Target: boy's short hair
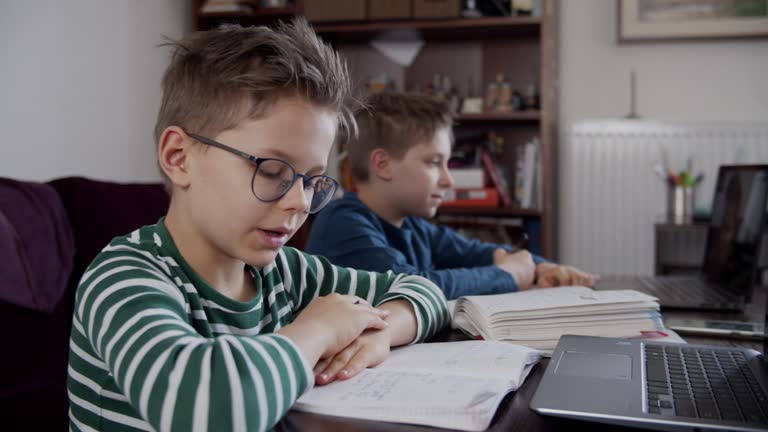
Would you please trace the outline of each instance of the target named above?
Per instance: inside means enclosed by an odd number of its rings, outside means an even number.
[[[175,125],[187,131],[206,136],[215,136],[224,131],[235,127],[245,119],[258,119],[279,99],[285,97],[300,97],[308,101],[337,111],[341,132],[356,130],[349,105],[351,98],[350,83],[346,61],[331,47],[323,43],[303,18],[297,18],[291,23],[281,23],[274,29],[262,26],[244,27],[232,24],[224,25],[214,30],[193,33],[179,41],[170,41],[164,45],[173,47],[171,61],[163,76],[162,85],[163,94],[154,133],[157,144],[165,128]]]
[[[448,103],[426,95],[406,93],[383,93],[371,95],[366,101],[366,106],[355,111],[354,117],[358,130],[357,135],[349,137],[348,146],[348,154],[352,176],[355,181],[366,182],[369,178],[369,159],[372,152],[378,148],[384,149],[393,157],[401,159],[409,149],[426,140],[432,139],[439,129],[452,126],[452,114]]]

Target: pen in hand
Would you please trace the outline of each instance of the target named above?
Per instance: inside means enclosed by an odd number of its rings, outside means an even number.
[[[512,247],[514,251],[525,249],[527,246],[528,241],[528,237],[527,233],[523,232],[521,232],[516,242],[512,244]]]

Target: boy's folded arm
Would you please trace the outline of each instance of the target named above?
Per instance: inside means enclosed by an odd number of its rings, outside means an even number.
[[[380,272],[361,270],[334,265],[324,257],[306,254],[291,248],[284,248],[285,255],[290,259],[290,254],[298,254],[301,265],[291,267],[293,281],[302,281],[300,287],[291,290],[296,305],[303,310],[314,298],[334,293],[353,295],[360,297],[372,305],[377,306],[389,301],[400,299],[407,301],[413,306],[417,328],[415,342],[427,339],[447,325],[449,319],[447,311],[446,300],[441,290],[431,281],[422,277],[415,277],[397,274],[386,269]]]
[[[376,228],[373,220],[362,215],[342,213],[324,216],[338,222],[336,226],[346,226],[344,230],[334,229],[333,234],[314,238],[314,249],[320,249],[337,265],[383,272],[405,273],[425,277],[436,283],[449,301],[464,295],[492,294],[513,291],[517,291],[517,284],[510,275],[493,265],[493,251],[499,246],[466,239],[449,228],[443,227],[438,228],[426,222],[417,225],[418,229],[426,230],[426,235],[431,239],[432,256],[449,255],[453,258],[443,259],[438,268],[453,266],[457,268],[424,271],[408,263],[407,258],[398,250],[390,246],[382,231]],[[474,245],[464,254],[458,254],[456,245]],[[446,232],[444,241],[439,240]]]
[[[400,300],[407,301],[413,308],[416,324],[415,338],[409,343],[418,343],[429,339],[441,330],[448,324],[450,317],[448,312],[446,299],[442,291],[430,280],[419,275],[398,274],[388,290],[374,305],[380,306],[390,302]],[[393,272],[387,272],[388,276],[393,275]]]
[[[454,230],[446,226],[437,226],[426,223],[426,228],[431,240],[432,254],[437,268],[454,268],[486,266],[493,263],[493,253],[497,248],[502,248],[508,252],[512,253],[518,250],[515,246],[485,242],[475,239],[471,239],[461,235]],[[533,260],[536,264],[549,261],[540,256],[532,254]]]
[[[518,290],[517,284],[510,274],[493,265],[488,266],[421,271],[414,269],[414,273],[429,279],[441,287],[447,300],[454,300],[463,296],[497,294],[516,291]],[[406,271],[408,269],[395,265],[393,271]]]
[[[536,264],[545,263],[549,263],[552,262],[543,257],[536,254],[531,253],[532,259],[535,265]],[[513,253],[517,251],[518,249],[508,245],[502,245],[501,247],[509,253]]]
[[[503,246],[465,237],[447,226],[431,224],[425,221],[420,221],[421,228],[425,230],[428,236],[432,255],[435,267],[439,269],[444,268],[458,268],[479,267],[493,264],[493,251]]]
[[[73,327],[71,369],[70,378],[82,392],[94,391],[87,372],[94,367],[108,369],[120,391],[141,416],[156,430],[191,430],[193,424],[214,425],[216,430],[264,430],[272,426],[314,382],[311,365],[307,364],[297,346],[286,337],[275,334],[252,336],[227,335],[210,338],[203,337],[186,321],[185,306],[167,292],[177,288],[170,284],[164,289],[150,286],[121,283],[120,289],[105,285],[96,285],[85,301],[77,305]],[[73,391],[71,395],[73,414],[88,415],[89,403]],[[103,329],[98,323],[108,323]]]
[[[477,267],[465,268],[440,269],[423,271],[407,263],[406,258],[398,251],[392,248],[371,247],[369,248],[350,250],[343,254],[336,257],[336,262],[341,265],[352,265],[359,260],[359,256],[363,255],[367,257],[366,268],[373,271],[382,272],[390,271],[397,274],[407,274],[421,276],[428,279],[438,286],[448,300],[453,300],[465,295],[475,295],[496,294],[517,291],[518,287],[514,279],[506,272],[494,265],[485,265]]]

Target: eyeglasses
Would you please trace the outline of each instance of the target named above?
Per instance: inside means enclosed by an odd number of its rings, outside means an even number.
[[[317,212],[327,205],[335,193],[339,186],[336,180],[328,176],[323,175],[309,176],[297,173],[293,166],[283,160],[271,158],[258,158],[216,141],[193,133],[187,133],[190,137],[204,144],[219,148],[244,158],[256,165],[251,181],[251,188],[253,195],[261,202],[274,202],[284,197],[293,186],[297,178],[301,178],[305,195],[310,203],[309,208],[304,211],[311,214]]]

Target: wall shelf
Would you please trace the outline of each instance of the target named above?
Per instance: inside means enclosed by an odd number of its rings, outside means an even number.
[[[538,209],[454,207],[441,208],[438,215],[477,216],[496,218],[518,218],[540,230],[540,243],[543,255],[551,259],[557,259],[555,236],[556,216],[554,201],[556,194],[558,87],[559,64],[558,5],[557,0],[542,0],[541,17],[522,16],[439,19],[407,19],[373,21],[323,22],[311,23],[322,37],[345,55],[354,84],[362,91],[364,80],[383,75],[396,80],[401,89],[425,88],[438,74],[450,77],[461,95],[485,95],[488,84],[502,74],[513,90],[523,92],[533,84],[539,91],[539,110],[497,113],[462,114],[456,115],[455,134],[457,138],[480,136],[491,131],[503,139],[504,145],[498,160],[506,167],[508,184],[513,185],[518,149],[536,135],[539,139],[540,179]],[[196,30],[211,29],[224,22],[236,22],[244,25],[261,24],[271,25],[301,13],[304,0],[294,0],[295,8],[272,10],[247,10],[231,13],[199,14],[202,0],[193,0],[193,22]],[[368,43],[383,33],[395,30],[414,30],[426,42],[419,54],[408,67],[400,66],[379,53]]]
[[[460,114],[455,117],[455,121],[459,123],[482,122],[538,122],[541,116],[538,111],[521,111],[519,112],[485,113],[471,114]]]
[[[334,40],[344,41],[357,40],[368,40],[383,32],[394,30],[410,29],[418,31],[425,40],[445,40],[482,39],[492,36],[500,37],[521,36],[538,37],[540,26],[540,19],[532,17],[486,17],[473,19],[411,20],[406,20],[371,22],[334,23],[314,23],[315,30],[322,35],[333,35]]]
[[[540,217],[542,212],[537,209],[532,209],[513,207],[487,208],[472,207],[440,207],[438,210],[438,217],[441,215],[462,215],[485,216],[508,217]]]

